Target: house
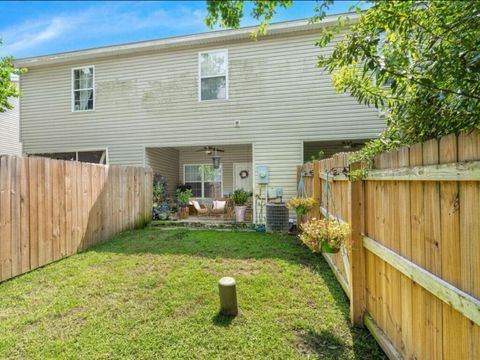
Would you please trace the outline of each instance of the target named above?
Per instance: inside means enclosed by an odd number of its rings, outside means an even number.
[[[8,101],[13,108],[0,113],[0,154],[18,155],[22,155],[22,145],[20,141],[20,117],[19,98],[10,98]],[[12,81],[18,85],[18,77],[12,77]]]
[[[282,188],[285,199],[296,193],[296,166],[322,150],[327,157],[333,152],[350,149],[379,134],[385,123],[376,110],[361,106],[350,95],[335,93],[328,73],[316,67],[317,55],[332,51],[332,45],[322,50],[314,45],[321,27],[336,21],[337,16],[332,16],[317,24],[311,24],[306,20],[270,24],[267,35],[255,40],[251,38],[252,28],[220,31],[112,46],[16,60],[16,66],[29,69],[22,77],[21,124],[24,151],[28,154],[41,154],[45,156],[127,165],[148,165],[167,178],[168,191],[172,192],[180,182],[192,186],[195,197],[214,198],[240,187],[256,191],[255,167],[262,164],[269,168],[269,188]],[[213,169],[212,156],[220,156],[220,169]]]

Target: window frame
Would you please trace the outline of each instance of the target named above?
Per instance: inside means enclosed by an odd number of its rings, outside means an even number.
[[[229,100],[229,54],[228,49],[214,49],[210,50],[198,52],[198,102],[208,102],[225,101]],[[218,76],[210,76],[202,77],[201,70],[201,56],[204,54],[209,54],[220,53],[224,52],[226,56],[226,61],[225,84],[226,92],[225,99],[214,99],[202,100],[201,94],[202,88],[201,82],[202,78],[209,78],[220,77]]]
[[[187,164],[183,164],[183,184],[186,184],[185,178],[186,176],[186,167],[189,166],[212,166],[213,168],[213,164],[209,163],[185,163]],[[200,197],[196,197],[194,198],[208,199],[212,199],[216,197],[210,198],[204,197],[205,193],[205,179],[204,172],[202,169],[201,178],[201,195]],[[223,164],[220,164],[220,169],[221,169],[220,173],[221,177],[220,184],[221,185],[220,192],[221,192],[220,197],[223,197],[223,187],[224,183],[223,168]]]
[[[75,153],[75,160],[63,160],[66,161],[74,161],[79,162],[78,157],[79,159],[78,153],[85,152],[98,152],[103,151],[105,154],[105,164],[102,164],[98,163],[98,165],[102,165],[106,166],[109,165],[109,154],[108,147],[104,147],[106,148],[94,148],[76,149],[72,150],[68,149],[64,151],[56,151],[40,153],[39,152],[33,153],[29,153],[28,156],[30,157],[34,156],[32,157],[38,156],[38,154],[46,154],[67,153]]]
[[[87,65],[83,66],[77,67],[71,69],[71,112],[74,113],[79,113],[90,112],[95,111],[96,105],[96,87],[95,89],[96,81],[96,72],[95,65]],[[93,107],[92,109],[82,110],[75,110],[75,91],[88,90],[90,90],[90,88],[82,89],[75,90],[75,70],[81,70],[87,68],[93,68],[92,86],[91,90],[93,91]]]

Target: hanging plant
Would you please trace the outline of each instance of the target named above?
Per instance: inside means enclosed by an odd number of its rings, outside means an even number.
[[[320,219],[313,218],[301,226],[302,230],[302,234],[299,235],[300,240],[310,248],[315,253],[321,252],[330,253],[335,253],[339,251],[342,246],[348,247],[350,245],[348,241],[350,233],[350,226],[346,223],[340,223],[334,220]]]
[[[295,209],[297,215],[303,215],[318,205],[317,201],[314,198],[310,197],[293,197],[288,201],[287,206],[287,207],[291,209]]]

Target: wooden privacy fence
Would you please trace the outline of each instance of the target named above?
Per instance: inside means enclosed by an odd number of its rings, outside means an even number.
[[[0,282],[70,255],[106,240],[117,232],[145,224],[151,217],[152,195],[152,170],[139,167],[108,166],[70,161],[53,160],[45,158],[32,158],[1,155],[0,160]]]
[[[480,359],[480,132],[458,136],[452,135],[379,155],[374,160],[374,166],[362,180],[352,181],[342,171],[361,169],[360,163],[348,164],[348,154],[338,154],[332,158],[304,165],[298,169],[299,176],[303,172],[308,193],[319,200],[321,205],[318,211],[324,216],[349,222],[352,232],[353,245],[351,251],[335,254],[323,254],[350,299],[351,317],[353,325],[367,326],[390,358],[421,359]],[[327,178],[330,186],[328,204],[326,191]]]

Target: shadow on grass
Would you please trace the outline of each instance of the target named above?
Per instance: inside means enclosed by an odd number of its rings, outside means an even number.
[[[215,326],[224,327],[229,327],[235,317],[236,316],[230,316],[224,315],[219,312],[213,317],[212,318],[212,322]]]
[[[346,346],[343,340],[336,335],[329,331],[324,330],[319,333],[311,330],[306,331],[302,330],[297,332],[296,347],[301,354],[305,356],[310,356],[314,355],[319,358],[339,358],[347,352]]]
[[[330,331],[326,330],[319,332],[308,330],[303,330],[297,331],[295,345],[297,349],[302,355],[322,359],[341,359],[347,357],[350,351],[349,346],[355,354],[362,354],[361,360],[386,359],[381,350],[373,343],[367,339],[369,337],[368,333],[359,329],[352,329],[353,344],[349,345],[342,338]]]

